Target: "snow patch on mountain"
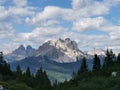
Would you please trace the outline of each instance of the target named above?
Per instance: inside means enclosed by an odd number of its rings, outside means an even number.
[[[90,50],[86,53],[89,55],[93,55],[92,56],[96,54],[100,56],[101,55],[105,56],[105,50],[101,49],[94,48]]]

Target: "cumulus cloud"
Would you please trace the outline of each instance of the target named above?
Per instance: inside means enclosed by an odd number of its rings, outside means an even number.
[[[93,0],[86,1],[82,0],[74,0],[72,1],[73,5],[72,3],[72,8],[70,8],[68,9],[55,6],[48,6],[44,8],[44,10],[38,13],[36,14],[38,15],[31,17],[33,18],[27,18],[26,21],[28,23],[35,24],[45,20],[54,19],[60,18],[64,20],[71,21],[73,22],[74,20],[78,20],[78,19],[92,16],[101,15],[107,14],[109,10],[109,7],[105,5],[104,4],[104,3],[97,2],[93,2]],[[82,8],[81,6],[82,3]],[[79,5],[76,5],[77,4]]]
[[[18,7],[23,7],[27,5],[27,0],[13,0],[13,3]]]
[[[10,23],[0,23],[0,40],[1,38],[4,39],[10,38],[9,39],[14,37],[14,35],[15,31]]]
[[[37,15],[32,17],[33,18],[27,18],[26,21],[28,24],[34,24],[34,25],[43,21],[47,21],[52,19],[52,20],[60,18],[64,18],[65,19],[69,17],[72,13],[71,14],[72,10],[70,9],[66,9],[58,7],[52,6],[48,6],[46,7],[45,7],[43,11],[38,13]]]
[[[31,7],[24,7],[26,8],[20,7],[11,7],[8,9],[10,10],[8,11],[14,15],[21,16],[31,16],[35,14],[35,12],[33,10],[35,9]]]
[[[72,0],[72,8],[84,16],[88,16],[97,15],[101,15],[106,14],[109,12],[109,8],[106,4],[105,6],[105,3],[101,2],[99,2],[91,0]]]
[[[73,23],[73,29],[76,30],[80,31],[93,30],[98,30],[102,28],[100,27],[102,27],[107,23],[105,19],[102,17],[97,17],[95,18],[82,18],[77,21]]]
[[[67,29],[62,27],[58,27],[60,26],[56,27],[36,27],[32,32],[28,33],[20,33],[15,36],[17,37],[13,39],[13,42],[20,43],[24,43],[25,41],[25,45],[26,44],[37,46],[36,45],[38,46],[44,42],[45,40],[52,39],[56,39],[60,38],[63,33],[67,31]]]
[[[40,43],[42,38],[42,41],[46,41],[44,40],[51,38],[52,39],[56,37],[59,38],[61,34],[65,32],[67,29],[62,27],[38,27],[32,31],[29,36],[29,40],[32,42]]]
[[[12,41],[10,41],[14,43],[14,47],[21,43],[24,43],[34,45],[34,46],[39,45],[45,41],[46,40],[50,39],[65,38],[69,37],[78,42],[81,49],[82,48],[100,47],[104,48],[104,46],[108,47],[116,46],[116,47],[120,44],[118,41],[120,40],[119,36],[120,32],[120,26],[108,21],[104,16],[109,14],[112,7],[120,3],[120,0],[104,0],[100,2],[96,0],[71,0],[71,8],[64,8],[56,6],[47,6],[43,8],[40,10],[35,10],[38,8],[34,6],[29,6],[28,0],[12,0],[12,5],[8,6],[7,8],[4,6],[0,6],[0,39],[12,37]],[[15,24],[20,24],[18,23],[29,25],[35,28],[32,31],[28,32],[21,32],[19,33],[15,32],[14,27]],[[102,31],[107,33],[107,35],[91,35],[81,34],[81,32],[87,31],[91,31],[89,30],[97,30]],[[70,24],[71,25],[67,26],[66,22]],[[5,0],[4,1],[0,3],[4,3]]]
[[[9,13],[8,12],[5,8],[6,7],[0,6],[0,21],[4,21],[5,20],[9,17]]]
[[[111,39],[115,40],[117,40],[115,39],[120,40],[120,35],[119,37],[120,33],[120,27],[119,30],[114,31],[109,34]]]

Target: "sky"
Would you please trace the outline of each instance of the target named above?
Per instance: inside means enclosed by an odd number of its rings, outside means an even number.
[[[0,0],[0,50],[7,50],[11,51],[15,49],[20,45],[22,44],[26,46],[29,45],[34,46],[32,47],[37,48],[46,41],[49,40],[55,40],[60,38],[64,39],[66,38],[70,38],[78,43],[80,50],[86,51],[92,49],[92,48],[111,49],[116,53],[120,52],[120,0]]]

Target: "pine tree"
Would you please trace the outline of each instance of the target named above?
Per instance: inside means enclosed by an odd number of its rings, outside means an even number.
[[[25,72],[24,71],[23,79],[26,84],[31,87],[34,87],[34,76],[32,75],[29,67],[28,66]]]
[[[43,72],[43,76],[44,88],[45,86],[44,90],[51,90],[52,89],[50,80],[49,79],[47,75],[46,71]],[[46,88],[46,86],[47,86],[47,87]]]
[[[3,54],[4,53],[0,52],[0,74],[2,74],[3,70]]]
[[[3,61],[3,52],[0,52],[0,63],[4,62]]]
[[[86,58],[83,58],[80,69],[78,71],[78,75],[81,73],[87,72],[88,70],[88,68],[86,62]]]
[[[18,78],[20,78],[22,75],[22,71],[20,66],[19,64],[16,68],[16,69],[15,73]]]
[[[41,68],[37,70],[35,77],[35,85],[37,86],[36,90],[43,90],[41,89],[45,90],[44,89],[43,85],[44,87],[43,82],[43,72],[42,68]]]
[[[112,65],[115,58],[115,55],[112,50],[113,49],[109,50],[107,49],[106,53],[105,62],[106,66],[108,66]]]
[[[3,70],[3,75],[12,75],[12,72],[10,68],[10,65],[5,62],[4,61]]]
[[[117,57],[117,62],[120,63],[120,52]]]
[[[43,68],[41,68],[37,70],[35,77],[35,82],[37,86],[36,90],[51,90],[51,84],[47,76],[46,72],[41,69]]]
[[[0,74],[7,75],[11,75],[12,73],[12,71],[10,69],[10,65],[8,64],[7,63],[4,59],[3,56],[3,52],[0,52]]]
[[[28,66],[25,73],[25,76],[28,78],[32,77],[31,76],[30,68]]]
[[[94,56],[93,67],[93,71],[99,70],[101,67],[100,61],[99,57],[95,54]]]
[[[87,72],[88,70],[87,63],[86,62],[86,58],[83,58],[82,64],[80,70],[82,72]]]
[[[40,69],[38,69],[35,76],[36,80],[41,81],[43,78],[43,71],[41,67]],[[40,83],[40,82],[39,81],[39,83]]]

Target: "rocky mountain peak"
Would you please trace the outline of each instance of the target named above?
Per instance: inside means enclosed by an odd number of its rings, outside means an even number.
[[[12,54],[19,55],[27,56],[26,55],[26,51],[24,46],[22,45],[19,46],[19,47],[12,52]]]
[[[90,50],[86,53],[89,55],[96,55],[94,54],[101,55],[105,55],[105,50],[96,48],[94,48]]]
[[[26,52],[27,56],[32,56],[35,50],[36,49],[32,48],[32,46],[28,45],[26,48]]]
[[[28,45],[27,47],[24,47],[24,45],[20,45],[20,46],[12,52],[15,54],[19,53],[17,54],[22,55],[28,55],[26,54],[32,52],[33,49],[32,46]]]
[[[24,50],[25,52],[25,47],[22,45],[20,45],[17,50]]]
[[[65,40],[61,39],[59,39],[56,41],[52,41],[52,40],[47,42],[49,43],[49,44],[57,48],[57,49],[61,49],[65,51],[68,50],[72,50],[79,51],[79,49],[76,42],[71,40],[72,39],[66,38]]]
[[[25,47],[22,45],[21,45],[11,53],[8,56],[8,54],[6,55],[7,57],[13,59],[11,58],[15,58],[17,60],[21,60],[27,57],[40,57],[44,59],[45,60],[50,60],[55,61],[60,63],[64,63],[77,62],[75,61],[80,60],[84,57],[88,57],[88,58],[94,55],[95,54],[100,55],[104,55],[105,53],[105,51],[101,49],[95,49],[95,48],[91,50],[86,53],[83,53],[83,52],[79,50],[77,43],[69,38],[65,38],[67,39],[50,40],[44,43],[41,46],[40,45],[38,49],[34,49],[29,45],[26,47]]]
[[[67,38],[63,41],[68,42],[72,41],[71,40],[70,38]]]
[[[76,61],[76,57],[82,56],[85,54],[81,52],[78,47],[76,42],[71,40],[72,39],[66,38],[66,39],[62,40],[64,39],[59,39],[55,41],[51,40],[47,42],[45,42],[47,43],[43,45],[46,45],[47,44],[55,48],[61,52],[64,53],[64,56],[62,55],[63,56],[58,58],[62,59],[62,57],[66,58],[65,57],[69,59],[70,60],[65,62],[73,61],[72,62]]]
[[[5,57],[9,60],[7,61],[12,61],[13,57],[15,60],[21,60],[25,58],[26,57],[31,56],[34,50],[29,44],[27,47],[24,47],[24,45],[20,45],[19,47],[10,53],[6,54]]]
[[[26,48],[26,50],[30,50],[33,49],[32,46],[28,45]]]

